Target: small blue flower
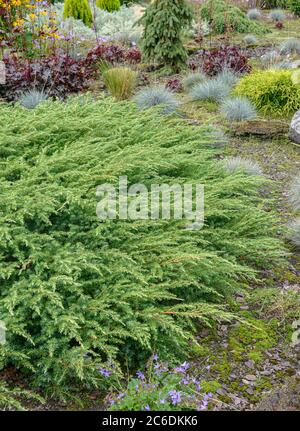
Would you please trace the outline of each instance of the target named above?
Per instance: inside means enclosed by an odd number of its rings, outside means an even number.
[[[199,380],[198,380],[194,378],[193,377],[192,381],[195,385],[196,386],[196,390],[199,392],[201,390],[201,386]]]
[[[145,411],[150,411],[151,410],[149,405],[146,405],[144,408]]]
[[[187,377],[184,377],[181,381],[182,384],[187,385],[189,384],[189,376],[185,376]]]
[[[174,371],[177,372],[185,374],[190,367],[190,364],[186,362],[185,362],[179,366],[174,368]]]
[[[125,397],[125,394],[124,393],[120,393],[117,397],[118,400],[119,398],[119,400]]]
[[[179,391],[173,390],[169,392],[169,395],[171,399],[172,403],[174,406],[180,403],[181,401],[181,393]]]
[[[99,371],[102,376],[106,377],[106,378],[111,376],[112,372],[104,368],[100,368]]]

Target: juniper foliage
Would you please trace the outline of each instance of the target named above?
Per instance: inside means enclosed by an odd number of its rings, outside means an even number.
[[[193,331],[193,322],[212,323],[233,317],[223,308],[232,294],[254,279],[260,266],[271,267],[281,260],[284,250],[277,234],[278,226],[272,213],[264,211],[264,203],[257,191],[266,179],[239,173],[229,174],[215,161],[214,138],[207,126],[194,128],[183,121],[160,115],[151,109],[138,112],[134,104],[129,102],[116,103],[111,99],[95,100],[73,96],[67,103],[47,100],[31,112],[19,106],[0,105],[0,276],[1,280],[0,315],[7,327],[6,342],[1,351],[1,364],[15,366],[32,374],[35,383],[52,391],[56,388],[69,389],[72,385],[99,386],[104,382],[98,369],[109,362],[117,365],[145,359],[154,348],[163,358],[184,354]],[[206,186],[206,220],[204,229],[195,231],[186,229],[186,221],[113,220],[102,222],[96,216],[96,186],[106,183],[117,185],[120,175],[127,175],[129,184],[202,183]]]

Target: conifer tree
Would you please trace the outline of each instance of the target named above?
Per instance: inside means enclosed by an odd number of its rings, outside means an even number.
[[[120,0],[97,0],[96,3],[97,7],[98,7],[109,12],[113,12],[114,11],[119,10],[121,5]]]
[[[90,6],[88,0],[65,0],[64,9],[64,18],[72,17],[75,19],[79,19],[83,21],[87,26],[91,26],[93,20]]]
[[[174,71],[178,71],[185,64],[187,57],[187,52],[183,45],[182,36],[183,30],[187,28],[192,22],[193,15],[191,7],[187,4],[185,0],[154,0],[148,7],[144,15],[140,21],[144,28],[144,32],[142,40],[142,48],[145,61],[151,61],[162,64],[170,68]]]

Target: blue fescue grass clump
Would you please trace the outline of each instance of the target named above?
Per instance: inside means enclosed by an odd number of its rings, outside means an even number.
[[[148,87],[143,89],[136,95],[134,99],[139,110],[143,110],[152,108],[156,106],[162,106],[162,113],[167,114],[175,112],[179,106],[179,102],[174,94],[169,90],[163,86],[154,86],[152,87]]]
[[[252,20],[258,20],[260,19],[262,15],[260,10],[256,8],[252,9],[250,9],[247,13],[247,17]]]
[[[297,250],[300,249],[300,218],[298,218],[291,223],[289,227],[289,233],[288,238]]]
[[[256,37],[256,36],[249,34],[250,35],[246,35],[243,40],[246,45],[256,45],[258,41]]]
[[[293,54],[300,54],[300,39],[294,38],[290,38],[284,41],[283,41],[280,47],[280,53],[284,55]]]
[[[296,178],[291,187],[291,189],[289,193],[289,201],[294,209],[296,210],[300,210],[300,176]]]
[[[191,87],[189,94],[190,99],[194,101],[200,100],[204,100],[216,102],[220,102],[229,95],[231,90],[235,84],[239,81],[240,77],[235,73],[230,70],[225,68],[222,72],[219,73],[216,77],[211,79],[207,78],[202,82]]]
[[[224,115],[227,120],[239,122],[242,121],[254,119],[257,115],[257,111],[249,99],[245,97],[234,97],[223,100],[220,108],[220,112]]]
[[[215,80],[217,80],[220,84],[225,86],[231,88],[239,81],[240,77],[237,73],[235,73],[231,70],[227,68],[225,68],[216,76]]]
[[[272,212],[264,209],[265,198],[258,193],[267,180],[263,177],[246,175],[242,172],[228,173],[216,160],[217,151],[213,147],[214,137],[210,135],[211,128],[205,125],[194,127],[177,118],[161,115],[155,110],[138,110],[134,102],[116,102],[111,98],[102,98],[84,103],[82,98],[72,97],[65,103],[53,100],[39,105],[36,115],[18,105],[0,104],[0,188],[0,233],[1,237],[0,270],[1,286],[0,315],[7,328],[5,348],[1,357],[1,366],[12,365],[27,372],[35,384],[51,393],[61,390],[61,395],[75,388],[113,386],[125,363],[133,370],[154,351],[171,362],[186,357],[199,324],[213,324],[234,318],[226,307],[227,297],[231,305],[234,293],[256,280],[260,269],[277,267],[282,261],[284,247],[278,235],[278,220]],[[119,178],[127,176],[128,185],[143,184],[149,191],[152,185],[205,184],[205,226],[199,230],[186,229],[191,220],[135,219],[99,220],[96,214],[98,202],[96,192],[98,185],[109,184],[118,190]]]
[[[19,97],[19,101],[22,106],[27,109],[35,109],[39,104],[48,99],[48,95],[43,91],[33,89],[24,93]]]
[[[221,161],[222,165],[227,172],[231,174],[238,173],[236,172],[241,172],[247,175],[252,176],[263,176],[263,173],[259,165],[255,162],[249,159],[242,158],[238,156],[236,157],[229,157]]]
[[[192,101],[211,101],[218,102],[220,101],[229,95],[231,89],[229,85],[227,85],[220,79],[214,78],[216,79],[209,79],[202,83],[196,85],[189,91],[189,96]]]
[[[196,85],[205,81],[207,78],[204,73],[199,72],[195,72],[195,73],[188,74],[187,76],[183,78],[183,84],[184,90],[188,92],[189,91]]]
[[[271,11],[268,16],[271,21],[276,22],[281,22],[285,20],[286,16],[283,10],[279,9],[275,9]]]

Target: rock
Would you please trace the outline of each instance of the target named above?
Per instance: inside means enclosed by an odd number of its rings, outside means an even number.
[[[246,375],[245,378],[246,380],[251,381],[255,381],[256,380],[256,376],[254,375]]]
[[[247,360],[249,361],[245,362],[245,365],[249,368],[253,369],[254,368],[255,362],[252,360]]]
[[[233,135],[242,136],[248,136],[250,135],[269,138],[280,138],[288,133],[289,127],[289,123],[279,120],[274,120],[257,119],[253,120],[244,121],[239,123],[232,123],[230,126],[230,130]]]
[[[294,116],[291,123],[289,133],[289,139],[293,142],[300,144],[300,110],[298,110]]]

